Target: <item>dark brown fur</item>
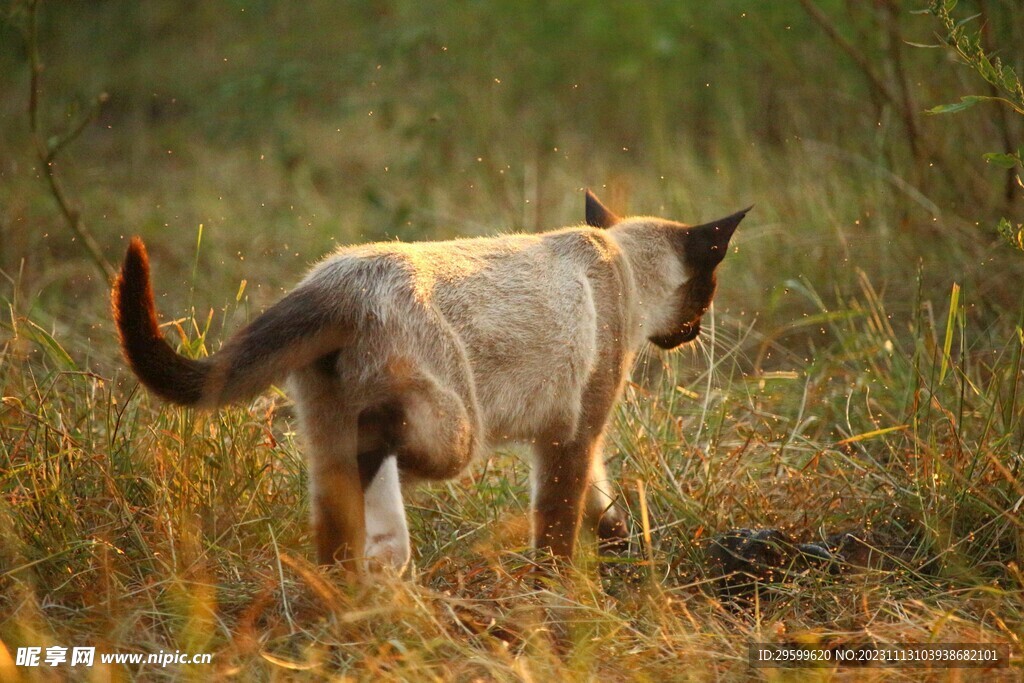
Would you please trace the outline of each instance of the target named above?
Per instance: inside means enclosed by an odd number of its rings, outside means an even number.
[[[717,287],[715,270],[724,258],[730,239],[742,219],[751,207],[711,223],[691,227],[678,233],[676,248],[691,274],[690,278],[678,291],[678,318],[681,328],[672,334],[651,336],[649,341],[664,349],[671,349],[696,338],[700,330],[701,318],[710,306]]]
[[[317,362],[327,364],[331,355],[347,342],[351,326],[340,320],[328,302],[319,300],[316,290],[297,289],[283,298],[228,341],[215,358],[191,359],[176,352],[165,339],[158,326],[146,249],[140,238],[133,237],[112,291],[112,307],[122,349],[132,369],[147,389],[175,404],[212,407],[252,397],[272,383],[284,378],[293,369]]]
[[[585,212],[586,224],[592,227],[603,228],[609,228],[619,222],[619,217],[604,206],[594,194],[588,189],[585,195]]]
[[[158,326],[150,278],[147,252],[141,240],[136,236],[131,241],[120,273],[115,282],[112,297],[113,313],[123,351],[132,369],[145,386],[162,398],[175,403],[191,405],[199,402],[210,374],[210,362],[190,359],[177,353],[166,341]]]

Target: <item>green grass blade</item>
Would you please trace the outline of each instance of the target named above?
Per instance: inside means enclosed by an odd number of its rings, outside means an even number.
[[[54,337],[37,324],[27,319],[18,329],[21,335],[37,344],[46,354],[53,361],[63,370],[77,371],[78,367],[72,358]]]
[[[958,310],[959,302],[960,288],[959,284],[954,283],[951,290],[949,310],[945,332],[940,369],[939,384],[941,385],[948,371],[950,362],[950,354],[955,322]]]

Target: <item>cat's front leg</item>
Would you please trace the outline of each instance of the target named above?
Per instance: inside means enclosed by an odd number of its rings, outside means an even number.
[[[589,483],[585,504],[585,515],[590,527],[596,531],[598,537],[600,550],[604,552],[621,552],[627,550],[629,532],[628,517],[619,504],[615,501],[614,484],[608,477],[601,447],[594,447],[592,454],[589,475]]]
[[[585,497],[589,483],[589,473],[592,454],[596,446],[594,441],[564,443],[556,442],[537,446],[535,463],[532,473],[534,547],[542,552],[548,552],[556,558],[571,559],[581,523]]]

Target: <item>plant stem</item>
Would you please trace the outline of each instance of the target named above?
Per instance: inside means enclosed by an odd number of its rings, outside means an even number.
[[[54,144],[47,145],[40,130],[39,121],[40,82],[43,66],[39,58],[38,41],[38,14],[39,0],[32,0],[29,4],[29,24],[26,36],[26,50],[30,65],[30,85],[28,111],[29,125],[38,159],[52,196],[56,202],[67,226],[74,234],[104,278],[109,282],[115,277],[116,271],[106,258],[95,239],[85,225],[78,210],[72,207],[55,172],[54,163],[58,155],[66,145],[78,137],[95,117],[99,107],[106,98],[105,93],[97,98],[90,112]]]

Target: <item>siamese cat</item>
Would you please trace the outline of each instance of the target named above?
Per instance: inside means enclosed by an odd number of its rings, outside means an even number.
[[[531,479],[533,536],[536,549],[569,560],[583,519],[596,528],[600,540],[613,543],[628,536],[627,520],[606,477],[601,439],[636,353],[646,341],[668,350],[695,339],[716,288],[716,271],[746,210],[697,227],[652,217],[619,218],[587,191],[586,224],[543,233],[416,243],[392,242],[343,247],[314,266],[296,288],[229,339],[217,353],[195,361],[174,351],[158,328],[146,250],[140,238],[133,238],[112,292],[113,313],[127,362],[149,391],[172,403],[210,409],[252,398],[273,383],[289,380],[308,454],[311,507],[319,562],[361,568],[380,565],[402,571],[411,559],[401,486],[417,481],[453,478],[495,445],[511,441],[530,443],[535,454]]]

